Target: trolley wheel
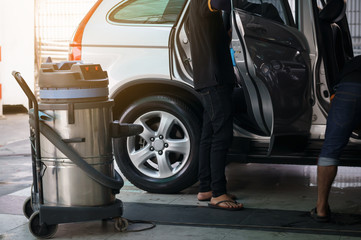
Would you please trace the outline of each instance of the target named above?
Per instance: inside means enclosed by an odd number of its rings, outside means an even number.
[[[40,216],[39,211],[35,211],[31,216],[29,220],[29,229],[32,234],[36,237],[41,238],[52,238],[55,234],[57,230],[58,226],[57,224],[52,225],[48,225],[44,223],[42,224],[40,224]]]
[[[25,201],[23,205],[23,213],[26,218],[29,219],[34,212],[32,204],[32,197],[30,197],[32,196],[28,197]]]
[[[127,219],[119,217],[120,218],[116,218],[115,221],[115,226],[114,224],[115,229],[121,232],[122,232],[126,231],[129,225],[128,221],[127,220]]]

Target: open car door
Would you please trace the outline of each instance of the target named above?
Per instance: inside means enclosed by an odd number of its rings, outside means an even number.
[[[268,154],[279,152],[299,151],[307,144],[312,120],[312,106],[311,87],[312,77],[309,51],[307,41],[303,34],[296,28],[288,0],[249,1],[239,0],[233,0],[233,11],[231,16],[232,28],[232,40],[231,45],[234,51],[235,66],[239,76],[238,80],[244,94],[247,107],[247,116],[259,135],[270,136],[270,143]]]

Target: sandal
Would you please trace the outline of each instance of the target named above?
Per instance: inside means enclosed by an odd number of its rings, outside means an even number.
[[[331,212],[329,208],[328,207],[327,215],[325,216],[318,216],[317,213],[317,209],[316,207],[312,209],[310,213],[311,218],[318,222],[324,222],[322,223],[329,222],[331,218]]]
[[[234,194],[228,193],[227,194],[232,200],[236,200],[237,198]],[[198,198],[196,199],[199,201],[210,201],[212,197],[211,195],[211,197],[202,199]]]
[[[220,206],[221,203],[229,202],[232,203],[239,205],[237,204],[239,203],[233,200],[222,200],[224,201],[220,201],[215,204],[210,203],[207,205],[211,208],[219,209],[223,210],[234,211],[238,211],[243,209],[243,206],[235,208],[225,207]]]

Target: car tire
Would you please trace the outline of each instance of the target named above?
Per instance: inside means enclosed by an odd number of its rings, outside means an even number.
[[[198,147],[200,136],[200,128],[199,119],[195,113],[181,101],[172,97],[164,96],[149,96],[136,101],[128,107],[122,116],[119,122],[139,124],[143,126],[144,130],[140,135],[116,139],[113,140],[115,157],[119,168],[127,179],[137,187],[143,190],[154,193],[176,193],[192,185],[197,181],[198,165]]]

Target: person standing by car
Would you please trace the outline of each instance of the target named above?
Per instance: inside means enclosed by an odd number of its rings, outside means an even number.
[[[319,222],[329,222],[331,213],[328,201],[330,190],[333,182],[336,176],[339,163],[339,158],[343,149],[347,144],[354,129],[361,124],[361,56],[358,56],[346,63],[341,75],[341,81],[337,87],[335,96],[332,101],[328,117],[324,143],[318,161],[317,176],[318,192],[317,207],[311,210],[311,217]]]
[[[200,183],[199,190],[197,197],[200,201],[210,200],[209,206],[215,208],[230,210],[239,210],[243,208],[243,204],[235,202],[227,192],[226,186],[225,165],[227,153],[233,138],[232,95],[235,79],[229,46],[229,38],[223,23],[221,9],[230,12],[230,0],[192,0],[190,4],[190,9],[188,22],[193,70],[194,87],[200,94],[204,110],[203,117],[203,122],[199,153],[199,179]]]

